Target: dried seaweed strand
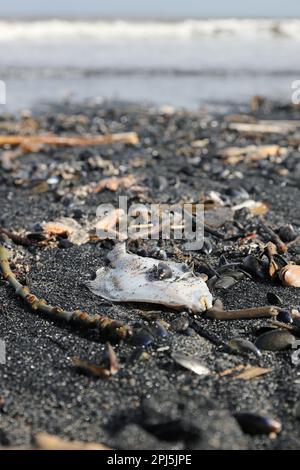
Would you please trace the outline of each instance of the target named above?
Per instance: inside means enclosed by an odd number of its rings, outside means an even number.
[[[69,322],[86,328],[92,328],[96,329],[105,336],[121,340],[129,340],[133,333],[130,327],[120,322],[99,314],[93,315],[80,310],[70,311],[65,310],[59,307],[55,307],[48,305],[44,299],[39,299],[29,291],[27,287],[22,285],[17,279],[11,269],[9,261],[9,253],[3,244],[0,244],[0,266],[4,280],[6,280],[15,290],[16,295],[20,297],[29,307],[33,312],[40,312],[53,319]]]
[[[13,241],[15,244],[23,246],[30,246],[34,245],[34,242],[26,237],[23,237],[12,232],[8,230],[1,227],[0,228],[0,234],[6,235],[9,239]]]

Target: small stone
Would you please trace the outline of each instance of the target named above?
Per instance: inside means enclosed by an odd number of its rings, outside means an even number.
[[[289,348],[294,344],[295,340],[294,336],[287,331],[277,329],[279,330],[274,330],[263,334],[263,335],[259,336],[255,343],[255,344],[260,350],[277,351],[283,350]]]
[[[188,329],[189,325],[189,319],[186,317],[182,315],[172,321],[171,325],[174,331],[178,332],[179,333],[185,332]]]
[[[58,247],[62,249],[68,249],[74,246],[72,242],[71,242],[67,239],[61,239],[58,244]]]

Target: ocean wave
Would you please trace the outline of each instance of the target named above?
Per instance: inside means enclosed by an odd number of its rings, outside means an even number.
[[[171,21],[139,21],[115,20],[111,21],[99,20],[91,20],[81,21],[77,20],[47,19],[48,20],[22,21],[0,20],[0,42],[7,42],[23,40],[34,41],[53,41],[90,39],[99,41],[125,39],[160,39],[164,38],[191,39],[199,37],[212,37],[219,36],[223,37],[262,38],[282,37],[300,40],[300,19],[287,19],[283,20],[267,19],[219,19]]]
[[[105,78],[109,77],[118,78],[170,78],[174,79],[179,78],[219,78],[238,77],[243,78],[248,77],[253,78],[258,77],[287,78],[300,76],[300,69],[284,69],[280,70],[276,69],[246,68],[210,68],[202,69],[176,68],[172,67],[168,68],[159,67],[151,68],[134,67],[130,68],[122,67],[85,68],[67,67],[22,67],[0,67],[0,75],[2,79],[7,80],[20,79],[18,80],[51,79],[67,79],[65,80]]]

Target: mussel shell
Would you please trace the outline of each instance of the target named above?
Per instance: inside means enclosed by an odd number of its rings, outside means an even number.
[[[243,265],[244,269],[252,275],[262,279],[266,278],[265,277],[265,271],[263,263],[253,255],[248,255],[243,261]]]
[[[295,341],[295,337],[287,331],[278,329],[265,333],[258,337],[255,343],[256,347],[262,350],[274,351],[278,351],[286,349],[292,346]]]
[[[213,245],[212,244],[208,238],[205,238],[204,241],[203,245],[200,251],[201,251],[201,253],[208,255],[212,253],[213,249]]]
[[[145,347],[149,346],[154,342],[154,338],[152,334],[146,329],[142,328],[143,329],[138,330],[133,336],[131,341],[133,345],[137,346],[141,346]]]
[[[272,292],[268,292],[267,295],[267,299],[270,305],[278,306],[282,306],[283,305],[283,301],[282,300],[277,294]]]
[[[151,335],[155,338],[165,338],[169,336],[169,334],[165,327],[158,321],[157,322],[151,323],[151,324],[148,328]]]
[[[280,310],[276,318],[279,322],[285,323],[287,324],[291,324],[293,323],[293,319],[291,313],[287,310],[281,309],[283,310]]]
[[[269,435],[273,433],[278,434],[281,430],[282,427],[280,422],[266,416],[250,413],[237,413],[235,416],[236,419],[244,433],[252,435]]]
[[[233,338],[228,342],[228,346],[232,349],[237,351],[241,353],[247,353],[247,354],[251,353],[255,354],[259,359],[262,355],[260,351],[253,343],[248,340],[241,338]]]

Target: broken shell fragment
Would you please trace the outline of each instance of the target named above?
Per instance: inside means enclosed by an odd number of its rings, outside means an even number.
[[[195,373],[200,376],[205,376],[210,374],[210,370],[202,364],[200,362],[198,359],[192,356],[183,354],[184,353],[176,352],[172,354],[172,356],[173,360],[178,364],[183,367]]]
[[[132,339],[132,344],[136,346],[142,347],[146,347],[151,345],[153,343],[154,339],[153,335],[150,332],[143,328],[143,329],[138,330],[133,336]]]
[[[281,269],[279,273],[279,277],[283,284],[287,286],[299,288],[300,286],[300,266],[298,265],[287,265]]]
[[[94,294],[111,301],[120,302],[140,302],[164,305],[164,306],[175,309],[188,309],[195,313],[200,313],[212,307],[212,296],[205,282],[201,277],[197,277],[190,271],[186,271],[186,265],[169,261],[164,263],[164,273],[167,266],[171,271],[173,276],[162,279],[149,278],[149,272],[157,271],[159,261],[153,258],[141,257],[137,255],[126,253],[125,244],[119,244],[109,253],[108,258],[113,266],[109,268],[104,267],[98,270],[96,279],[88,284],[89,288]]]

